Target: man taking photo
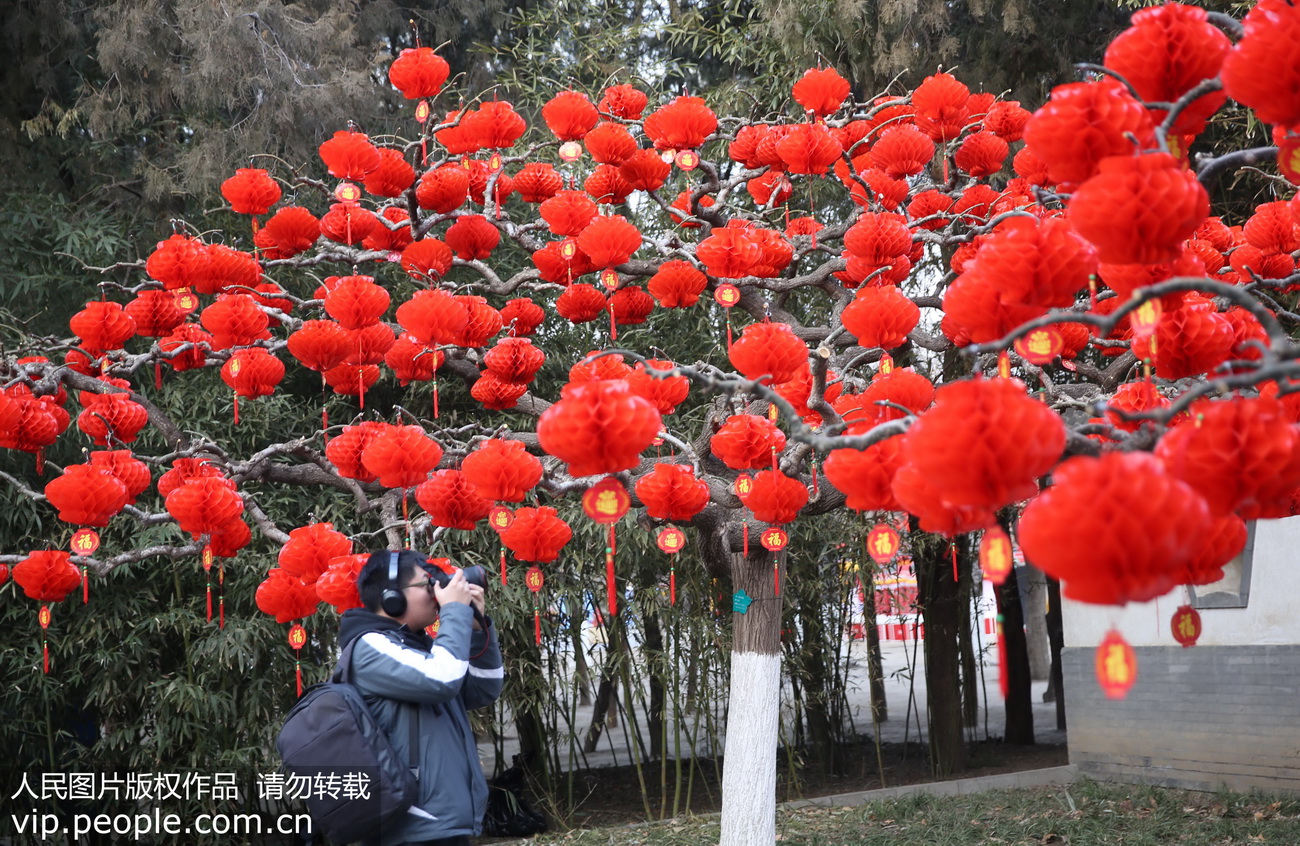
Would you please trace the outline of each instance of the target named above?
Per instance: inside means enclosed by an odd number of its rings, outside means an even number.
[[[479,834],[487,800],[487,789],[467,711],[489,705],[501,694],[504,675],[496,634],[486,613],[484,587],[469,583],[460,569],[449,579],[416,551],[374,552],[362,568],[357,584],[364,607],[345,611],[340,622],[340,648],[356,640],[351,660],[351,682],[363,695],[369,709],[403,760],[410,760],[411,738],[416,738],[415,762],[418,769],[419,797],[409,810],[365,842],[379,846],[468,846],[470,836]],[[430,637],[424,629],[440,619],[436,637]]]

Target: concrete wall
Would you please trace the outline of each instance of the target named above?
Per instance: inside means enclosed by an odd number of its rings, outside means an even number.
[[[1245,608],[1199,607],[1204,630],[1197,646],[1185,649],[1176,645],[1169,627],[1174,610],[1189,600],[1182,588],[1163,598],[1118,609],[1064,601],[1065,647],[1063,658],[1070,758],[1083,774],[1124,781],[1141,781],[1195,789],[1257,789],[1300,796],[1300,609],[1300,517],[1256,523],[1250,562],[1250,590]],[[1094,648],[1113,626],[1136,648],[1138,679],[1125,700],[1107,700],[1095,679]]]

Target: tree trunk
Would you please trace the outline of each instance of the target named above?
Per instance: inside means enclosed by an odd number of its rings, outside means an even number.
[[[541,673],[519,668],[535,668],[541,666],[540,648],[534,643],[530,629],[528,638],[516,635],[519,630],[508,627],[501,634],[503,652],[506,656],[507,670],[511,677],[519,680],[519,684],[513,685],[508,702],[513,713],[520,749],[518,761],[530,779],[543,786],[544,790],[550,790],[549,743],[550,735],[542,711],[542,704],[550,694],[544,677]],[[513,662],[509,656],[516,656]]]
[[[1059,581],[1055,579],[1048,579],[1048,601],[1047,628],[1051,650],[1051,668],[1050,691],[1055,695],[1057,730],[1066,730],[1066,713],[1062,686],[1063,682],[1063,671],[1061,663],[1061,653],[1063,646],[1063,624]]]
[[[772,554],[752,542],[749,555],[732,554],[731,573],[733,590],[739,599],[732,612],[733,632],[730,691],[725,747],[722,792],[721,846],[769,846],[776,841],[775,816],[776,764],[779,707],[781,598],[774,595]],[[744,602],[741,591],[752,601],[744,612],[737,610]]]
[[[949,543],[941,537],[922,533],[913,525],[913,561],[918,583],[918,599],[925,628],[924,639],[931,765],[935,775],[946,776],[965,771],[966,749],[963,733],[957,634],[959,622],[957,584],[954,580]]]
[[[871,706],[875,723],[888,721],[888,711],[883,673],[883,662],[876,614],[874,580],[875,568],[873,564],[861,568],[866,577],[860,585],[864,595],[864,608],[863,613],[867,653],[867,665]]]
[[[1046,622],[1047,594],[1047,576],[1040,570],[1030,565],[1020,569],[1019,574],[1026,630],[1026,639],[1030,676],[1033,681],[1047,681],[1050,673],[1051,653]]]
[[[979,691],[978,670],[973,641],[974,624],[971,598],[973,575],[973,567],[965,567],[960,570],[957,601],[958,617],[958,639],[961,668],[962,698],[963,706],[963,722],[966,727],[977,727],[979,716]]]
[[[1024,628],[1024,616],[1018,584],[1018,568],[1012,568],[1006,580],[998,589],[999,610],[1003,618],[1001,635],[1005,661],[1000,670],[1006,674],[1006,698],[1004,743],[1031,745],[1035,743],[1031,694],[1031,683]]]
[[[595,751],[603,729],[607,725],[614,727],[617,723],[617,662],[620,658],[619,652],[622,641],[621,633],[622,627],[618,617],[607,615],[605,624],[607,635],[606,657],[601,670],[601,680],[598,688],[590,726],[584,743],[583,752],[589,754]]]
[[[664,714],[666,683],[666,666],[662,630],[658,614],[649,611],[644,618],[644,649],[649,677],[649,696],[647,721],[650,738],[650,760],[663,760],[664,726]]]

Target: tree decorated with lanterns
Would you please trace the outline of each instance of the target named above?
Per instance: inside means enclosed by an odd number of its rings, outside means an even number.
[[[404,50],[387,74],[411,105],[410,133],[379,139],[350,126],[319,145],[320,166],[240,168],[221,185],[225,231],[180,221],[147,256],[102,268],[97,291],[69,321],[71,339],[34,339],[3,358],[0,447],[32,455],[2,474],[11,489],[55,512],[64,530],[0,556],[1,567],[51,626],[51,606],[141,561],[203,565],[206,617],[225,625],[225,568],[257,535],[279,549],[254,598],[303,647],[303,618],[360,605],[353,580],[371,547],[435,549],[466,532],[496,550],[492,576],[539,593],[560,557],[600,575],[603,624],[621,626],[627,598],[627,535],[648,532],[664,555],[655,603],[679,601],[674,554],[692,546],[730,616],[731,690],[724,776],[724,843],[771,843],[783,607],[801,520],[852,510],[868,517],[853,545],[884,562],[906,547],[932,564],[921,588],[938,608],[979,561],[998,580],[1011,559],[1009,536],[1075,600],[1117,605],[1216,580],[1246,541],[1246,521],[1295,514],[1300,482],[1292,302],[1300,228],[1300,68],[1300,7],[1263,0],[1241,22],[1176,3],[1139,11],[1104,56],[1034,111],[937,71],[912,91],[856,92],[834,68],[809,68],[793,85],[788,109],[759,116],[718,116],[703,97],[640,90],[627,82],[518,105],[490,95],[453,104],[444,89],[449,66],[429,47]],[[1273,127],[1273,146],[1198,154],[1196,140],[1217,113],[1244,108]],[[1211,216],[1210,190],[1243,167],[1269,170],[1269,195],[1242,221]],[[226,429],[195,431],[166,395],[190,371],[220,373],[203,402],[231,406]],[[1098,654],[1102,682],[1121,688],[1133,654],[1117,633]],[[149,542],[101,551],[98,528],[130,524]],[[307,491],[334,520],[313,519],[280,490]],[[46,459],[70,440],[86,446],[82,462]],[[542,642],[543,618],[531,608],[524,641]]]

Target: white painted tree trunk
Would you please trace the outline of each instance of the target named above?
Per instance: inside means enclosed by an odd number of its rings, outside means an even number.
[[[731,658],[730,693],[723,768],[721,846],[771,846],[775,841],[776,741],[778,734],[780,655],[733,651]]]

